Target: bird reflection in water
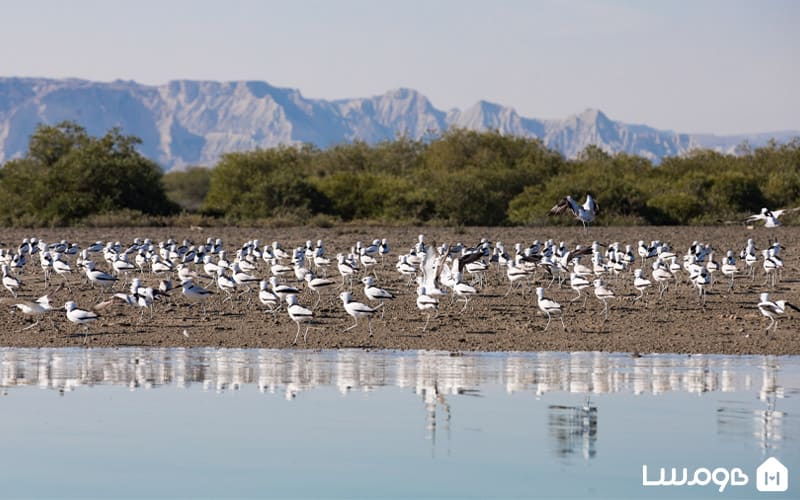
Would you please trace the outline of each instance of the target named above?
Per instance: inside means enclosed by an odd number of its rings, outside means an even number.
[[[598,424],[598,408],[587,398],[583,405],[575,406],[550,405],[548,425],[551,435],[555,440],[555,454],[561,458],[567,458],[573,456],[579,449],[585,461],[596,457],[596,447]]]
[[[420,388],[418,392],[421,396],[424,403],[426,411],[425,438],[431,441],[431,448],[432,456],[435,457],[438,420],[439,409],[443,410],[443,427],[446,434],[447,450],[447,454],[450,455],[451,427],[451,417],[452,419],[451,407],[445,396],[444,392],[440,391],[438,383],[434,382],[432,385]],[[478,390],[470,389],[458,388],[454,394],[478,397],[482,397]]]
[[[739,401],[735,400],[725,401],[725,405],[718,408],[717,413],[718,432],[723,435],[744,437],[751,434],[761,450],[763,456],[774,454],[774,450],[778,449],[783,438],[786,413],[776,408],[777,401],[786,397],[784,388],[778,383],[778,374],[781,368],[774,359],[766,358],[760,367],[762,371],[761,387],[759,388],[758,399],[763,406],[753,408],[753,401]]]

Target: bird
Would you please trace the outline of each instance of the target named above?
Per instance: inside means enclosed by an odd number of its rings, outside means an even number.
[[[2,299],[4,303],[9,303],[18,309],[27,316],[36,317],[40,316],[52,310],[48,295],[44,295],[34,301],[30,301],[18,299]],[[24,331],[34,327],[41,321],[38,318],[34,323],[20,330]],[[51,325],[56,329],[53,323],[51,318]]]
[[[382,288],[375,286],[373,276],[367,276],[361,279],[364,286],[364,295],[371,301],[377,301],[381,302],[394,299],[394,295],[390,292]],[[382,309],[381,317],[383,318],[383,311]]]
[[[788,307],[796,311],[800,311],[800,308],[790,303],[785,300],[771,301],[768,293],[765,292],[760,294],[760,300],[757,306],[762,315],[770,319],[770,323],[766,329],[768,333],[771,327],[774,333],[777,328],[777,321],[776,317],[778,317],[786,312],[786,308]]]
[[[273,276],[268,279],[273,293],[274,293],[284,301],[290,295],[297,295],[301,292],[298,288],[283,284],[279,284],[277,277]]]
[[[460,312],[465,311],[472,297],[478,294],[477,289],[470,285],[462,281],[462,276],[461,272],[456,272],[453,277],[455,283],[453,287],[454,296],[462,297],[464,301],[464,305]]]
[[[221,302],[225,303],[224,302],[232,299],[232,293],[235,289],[237,285],[235,281],[231,277],[226,274],[226,268],[220,267],[217,272],[217,277],[216,281],[218,289],[226,293],[226,298]]]
[[[430,311],[434,310],[438,312],[439,301],[434,297],[427,295],[425,286],[420,286],[417,291],[418,296],[417,297],[416,302],[418,309],[426,313],[426,321],[421,330],[426,331],[430,318]]]
[[[562,323],[563,330],[566,331],[566,327],[564,322],[562,309],[561,305],[557,302],[544,296],[544,287],[537,287],[536,290],[538,308],[547,316],[548,320],[543,331],[547,331],[553,315],[558,316]]]
[[[2,264],[2,271],[3,275],[2,280],[3,285],[12,295],[15,299],[17,296],[16,291],[21,287],[21,283],[18,278],[14,277],[9,274],[9,268],[7,264]]]
[[[269,289],[269,283],[266,279],[259,282],[260,291],[259,289],[259,301],[268,308],[268,312],[274,314],[276,310],[280,305],[281,300],[279,296]]]
[[[762,208],[760,213],[749,216],[744,222],[750,223],[762,220],[765,220],[764,227],[771,228],[777,227],[781,225],[778,219],[784,214],[800,210],[800,206],[795,208],[775,210],[770,210],[766,208]]]
[[[96,321],[100,318],[96,313],[89,311],[77,308],[75,301],[67,301],[64,306],[66,313],[67,319],[73,323],[83,325],[85,328],[84,343],[86,343],[88,336],[88,325],[92,322]]]
[[[706,287],[710,286],[710,275],[705,266],[700,266],[695,268],[689,278],[693,285],[698,287],[699,301],[702,306],[705,306]]]
[[[346,256],[340,252],[337,256],[337,268],[342,278],[342,281],[340,287],[342,289],[345,285],[345,281],[348,280],[352,285],[352,278],[357,270],[353,265],[346,260]]]
[[[580,299],[583,290],[587,288],[593,284],[590,281],[574,272],[570,272],[570,287],[578,293],[574,298],[570,300],[570,303],[574,302]],[[583,308],[585,308],[586,300],[587,296],[584,296]]]
[[[112,288],[119,278],[105,272],[95,269],[95,262],[89,260],[84,263],[85,273],[89,281],[93,285],[97,284],[105,288]]]
[[[316,274],[312,272],[308,272],[305,276],[305,280],[308,287],[317,294],[317,300],[312,309],[316,309],[321,301],[321,290],[334,286],[337,282],[332,279],[324,277],[317,277]]]
[[[358,319],[362,317],[366,317],[368,321],[369,336],[373,335],[371,327],[371,318],[383,304],[379,304],[375,309],[363,303],[352,300],[352,295],[350,291],[345,291],[340,294],[340,297],[343,302],[346,312],[355,319],[355,323],[344,330],[345,332],[355,328],[358,324]]]
[[[585,231],[588,223],[592,223],[600,211],[599,206],[594,199],[591,194],[587,194],[585,203],[580,205],[569,195],[561,199],[555,206],[551,208],[548,215],[552,216],[565,214],[568,209],[583,225]]]
[[[199,285],[194,283],[193,279],[190,278],[181,284],[182,289],[182,293],[186,299],[192,302],[200,302],[202,305],[204,317],[206,313],[205,301],[209,296],[214,295],[212,291],[206,289]]]
[[[233,262],[233,270],[232,277],[235,283],[239,286],[243,286],[247,290],[249,290],[249,285],[252,283],[257,283],[261,280],[259,278],[253,275],[249,274],[245,272],[241,269],[240,262]]]
[[[604,303],[604,308],[603,310],[605,320],[608,318],[608,300],[615,299],[615,294],[610,289],[606,288],[604,284],[602,279],[598,278],[593,281],[594,286],[594,290],[596,297]]]
[[[637,301],[641,299],[645,299],[645,305],[647,305],[647,301],[645,298],[645,292],[652,284],[651,280],[647,279],[643,277],[643,270],[641,268],[634,270],[634,287],[638,290],[640,295],[633,300]]]
[[[303,336],[304,342],[306,342],[309,329],[309,324],[313,319],[313,312],[310,310],[298,304],[297,297],[295,294],[290,294],[286,296],[287,310],[290,319],[297,324],[297,331],[292,345],[296,345],[299,337],[301,323],[306,324],[306,329]]]
[[[732,250],[728,250],[726,255],[720,268],[721,272],[726,276],[730,276],[730,282],[728,290],[729,291],[733,290],[735,277],[739,272],[736,263],[736,259],[734,255]]]

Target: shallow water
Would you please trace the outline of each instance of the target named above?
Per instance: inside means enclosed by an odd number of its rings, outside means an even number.
[[[541,496],[674,497],[798,497],[800,474],[800,357],[650,355],[638,358],[623,354],[591,353],[496,353],[453,356],[438,352],[169,349],[0,349],[0,480],[0,497],[276,496],[281,497],[532,497]],[[649,466],[648,480],[658,479],[659,467],[688,467],[689,478],[697,468],[740,468],[750,479],[745,486],[728,485],[721,494],[714,483],[704,486],[643,486],[642,465]],[[794,474],[785,494],[756,491],[756,466],[774,455]]]

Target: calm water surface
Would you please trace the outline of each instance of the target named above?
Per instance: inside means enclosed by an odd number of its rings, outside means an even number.
[[[499,353],[456,356],[434,352],[403,352],[171,349],[0,349],[0,497],[456,497],[552,497],[556,496],[758,498],[800,497],[800,357],[648,355],[637,359],[620,353]],[[688,467],[690,476],[697,468],[739,467],[750,477],[747,486],[729,486],[720,494],[716,485],[642,487],[642,465],[657,479],[659,467]],[[776,457],[788,468],[791,479],[786,493],[763,493],[756,491],[756,467],[769,457]]]

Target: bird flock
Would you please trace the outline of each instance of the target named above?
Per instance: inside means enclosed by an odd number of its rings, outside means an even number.
[[[397,297],[414,296],[421,332],[427,331],[442,309],[467,318],[478,308],[502,303],[510,294],[519,294],[542,318],[541,329],[547,332],[555,318],[565,332],[571,319],[587,312],[587,300],[597,301],[604,322],[623,298],[636,307],[649,308],[670,293],[690,306],[704,309],[709,292],[715,291],[724,300],[733,294],[737,281],[748,280],[753,306],[770,322],[764,330],[775,332],[780,318],[797,307],[783,299],[769,297],[784,278],[783,247],[778,241],[769,241],[760,248],[752,238],[742,241],[740,247],[716,250],[711,244],[694,241],[688,248],[673,249],[668,242],[640,240],[636,243],[602,242],[571,246],[551,239],[509,244],[484,238],[470,246],[460,242],[438,243],[421,233],[415,243],[393,250],[386,238],[376,238],[368,245],[358,241],[348,248],[329,249],[320,238],[295,246],[250,239],[231,246],[212,236],[201,242],[135,238],[129,242],[112,241],[84,244],[63,240],[51,244],[36,238],[26,238],[17,245],[0,244],[4,303],[32,319],[27,331],[46,318],[48,327],[57,331],[64,320],[79,326],[70,333],[88,338],[90,329],[102,324],[105,315],[135,314],[137,323],[151,321],[164,305],[194,308],[198,322],[236,307],[260,308],[279,324],[282,317],[295,324],[293,342],[306,341],[321,315],[326,318],[325,330],[352,331],[364,323],[369,337]],[[82,296],[83,305],[71,298],[61,307],[51,303],[50,295]],[[587,202],[590,212],[597,209],[591,197]]]

